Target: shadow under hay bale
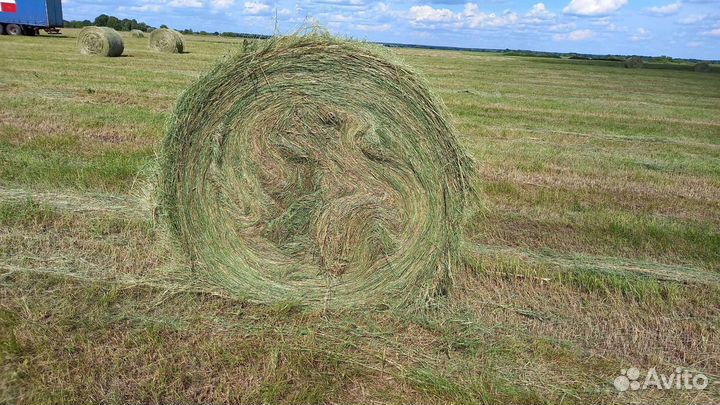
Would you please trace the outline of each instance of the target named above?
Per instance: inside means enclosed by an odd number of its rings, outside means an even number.
[[[167,53],[183,53],[185,48],[182,34],[172,29],[160,28],[162,29],[157,29],[151,32],[149,36],[149,47],[152,51]]]
[[[77,42],[80,53],[84,55],[92,55],[112,57],[120,56],[124,50],[124,46],[122,38],[118,32],[111,28],[107,27],[101,27],[90,26],[82,28],[78,36]]]
[[[159,185],[159,212],[174,239],[199,276],[238,297],[256,302],[298,301],[310,305],[338,307],[358,306],[413,307],[445,294],[452,285],[453,273],[461,260],[460,249],[464,212],[473,190],[468,181],[474,177],[474,165],[460,145],[440,100],[429,91],[426,81],[379,46],[337,39],[319,32],[301,36],[276,37],[248,48],[225,60],[188,89],[178,101],[162,146]]]

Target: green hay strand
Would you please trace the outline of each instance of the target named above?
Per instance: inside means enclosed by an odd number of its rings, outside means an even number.
[[[84,55],[91,55],[111,57],[119,56],[123,53],[124,47],[122,38],[118,32],[111,28],[107,27],[98,27],[90,26],[82,29],[78,36],[77,42],[80,53]]]
[[[149,47],[152,51],[167,53],[184,53],[184,41],[182,35],[178,32],[171,29],[161,28],[162,29],[157,29],[151,32],[149,36]]]
[[[459,261],[464,211],[472,189],[467,180],[474,176],[474,165],[460,146],[441,101],[431,93],[425,80],[383,48],[315,33],[271,38],[228,58],[186,90],[177,103],[162,147],[159,192],[159,212],[198,275],[234,295],[256,302],[294,301],[326,307],[372,305],[397,308],[426,303],[449,290]]]

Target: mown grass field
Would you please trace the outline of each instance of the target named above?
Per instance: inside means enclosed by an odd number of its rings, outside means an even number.
[[[395,50],[426,75],[450,111],[464,143],[477,160],[487,210],[467,226],[467,265],[446,305],[428,314],[409,316],[387,311],[312,311],[291,302],[266,307],[239,302],[169,277],[182,271],[172,260],[146,200],[148,180],[167,116],[180,92],[218,59],[239,46],[233,39],[188,37],[186,55],[159,55],[147,50],[147,40],[125,37],[125,58],[82,57],[75,48],[75,30],[64,30],[64,37],[0,37],[0,243],[0,403],[160,402],[253,403],[720,403],[720,175],[720,74],[664,69],[628,69],[592,62],[425,50]],[[707,374],[711,384],[702,391],[668,390],[616,392],[611,383],[621,369],[633,366],[669,374],[678,366]]]

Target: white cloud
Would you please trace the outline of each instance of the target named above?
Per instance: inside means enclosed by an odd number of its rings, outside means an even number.
[[[168,3],[169,6],[176,8],[199,8],[203,6],[202,2],[199,0],[173,0]]]
[[[421,6],[412,6],[410,9],[410,14],[412,19],[417,22],[449,22],[457,19],[459,17],[449,9],[436,9],[427,5]]]
[[[604,17],[591,22],[589,23],[596,26],[600,26],[604,27],[604,30],[610,32],[627,31],[626,27],[621,27],[612,22],[609,17]]]
[[[388,30],[392,27],[391,26],[390,24],[357,24],[359,25],[355,25],[355,28],[361,31],[372,32],[383,32]]]
[[[291,10],[287,8],[278,8],[280,9],[276,9],[277,15],[280,16],[288,16],[292,14]]]
[[[641,41],[650,38],[650,32],[645,29],[645,28],[639,27],[631,37],[632,42],[633,41]]]
[[[381,2],[378,2],[374,8],[374,11],[380,14],[388,14],[392,13],[392,8],[385,3]]]
[[[494,13],[489,13],[480,12],[476,3],[466,3],[462,16],[465,18],[467,26],[471,28],[498,27],[515,24],[518,20],[518,15],[512,11],[507,11],[501,15],[497,15]]]
[[[692,14],[679,19],[678,22],[682,24],[689,24],[687,25],[695,24],[701,22],[707,18],[709,16],[706,14]]]
[[[585,40],[590,38],[594,35],[593,31],[589,30],[585,29],[587,30],[579,30],[573,31],[568,35],[568,39],[575,41]]]
[[[130,11],[139,12],[158,12],[162,9],[162,5],[158,4],[143,4],[145,5],[130,7],[129,9]]]
[[[525,14],[525,17],[540,20],[551,19],[555,17],[555,14],[549,11],[546,7],[544,3],[535,3],[532,8],[531,11]]]
[[[656,6],[648,8],[647,11],[653,14],[658,15],[668,15],[673,14],[677,12],[683,7],[683,3],[679,1],[677,2],[661,6]]]
[[[349,22],[353,20],[354,19],[350,16],[345,15],[341,14],[336,14],[328,16],[327,20],[329,21],[336,22]]]
[[[335,6],[361,6],[365,4],[364,0],[313,0],[312,3],[319,4],[327,4]]]
[[[235,2],[235,0],[212,0],[212,4],[213,8],[220,9],[226,9],[233,5]]]
[[[473,29],[484,28],[495,28],[514,24],[518,22],[518,16],[515,12],[507,11],[500,15],[493,13],[487,13],[480,11],[477,3],[467,3],[462,13],[456,13],[446,8],[438,9],[426,5],[422,6],[411,6],[410,11],[411,23],[438,23],[451,24],[453,28],[469,28]]]
[[[563,12],[567,14],[571,14],[583,16],[592,16],[609,14],[617,10],[627,4],[628,0],[571,0],[570,4],[563,9]]]
[[[609,17],[604,17],[602,18],[594,19],[594,20],[590,22],[590,24],[598,26],[606,26],[612,23]]]
[[[590,30],[587,29],[583,30],[576,30],[571,32],[567,34],[555,34],[552,38],[557,41],[565,40],[578,41],[590,39],[594,36],[594,32]]]
[[[244,2],[244,13],[247,14],[254,15],[266,13],[270,11],[270,6],[266,4],[259,2],[255,2],[249,1],[251,2]]]
[[[709,31],[704,32],[703,35],[714,36],[720,36],[720,27]]]
[[[574,30],[576,28],[576,24],[574,23],[567,23],[563,24],[557,24],[550,26],[549,30],[553,32],[562,32]]]

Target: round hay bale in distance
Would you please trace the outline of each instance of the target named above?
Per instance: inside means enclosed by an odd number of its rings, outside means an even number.
[[[183,93],[174,109],[161,150],[158,193],[159,214],[198,275],[238,297],[255,302],[295,301],[313,305],[345,307],[352,306],[414,307],[445,294],[452,284],[454,270],[458,266],[465,207],[473,194],[474,164],[461,147],[440,100],[429,89],[426,81],[386,50],[374,45],[337,39],[325,34],[314,33],[301,36],[274,37],[223,61]]]
[[[157,52],[172,53],[182,53],[184,50],[184,42],[182,34],[174,30],[165,28],[160,28],[151,32],[149,38],[149,45],[150,49]]]
[[[632,69],[642,68],[644,64],[644,61],[639,57],[633,57],[626,59],[624,62],[624,67],[627,68],[634,68]]]
[[[136,29],[134,29],[130,31],[131,36],[135,38],[144,38],[145,36],[143,31]]]
[[[89,26],[83,28],[78,35],[77,43],[81,54],[88,55],[94,55],[112,57],[120,56],[123,52],[124,46],[122,38],[118,32],[111,28],[107,27],[101,27]]]
[[[705,73],[710,72],[711,69],[709,63],[705,62],[702,62],[695,64],[694,69],[697,72],[701,72]]]

